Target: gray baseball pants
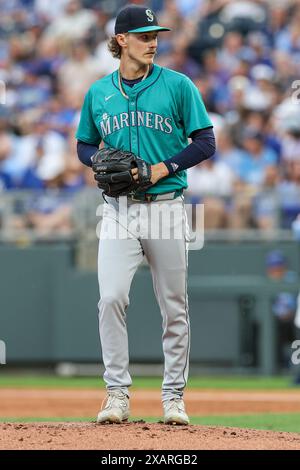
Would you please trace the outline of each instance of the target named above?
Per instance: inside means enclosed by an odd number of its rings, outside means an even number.
[[[107,203],[103,204],[103,212],[99,243],[98,264],[98,275],[100,295],[99,307],[99,329],[103,361],[105,368],[104,379],[108,389],[119,388],[129,395],[128,388],[133,383],[128,370],[129,364],[128,341],[126,321],[126,310],[129,304],[129,293],[132,280],[145,255],[150,267],[155,295],[161,311],[163,332],[162,339],[164,358],[164,374],[162,388],[162,401],[182,397],[187,382],[189,365],[190,333],[187,292],[187,258],[189,234],[183,197],[179,195],[176,199],[165,201],[135,202],[122,198],[118,199],[107,198]],[[121,200],[125,200],[126,210],[122,208]],[[158,219],[157,215],[160,211],[164,215]],[[156,213],[156,218],[150,213],[150,209]]]

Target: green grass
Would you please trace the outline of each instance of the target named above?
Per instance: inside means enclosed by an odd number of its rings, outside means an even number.
[[[232,389],[239,390],[274,390],[289,389],[293,386],[291,377],[270,377],[270,378],[250,376],[200,377],[190,377],[188,384],[188,389],[219,389],[228,390]],[[8,388],[12,387],[19,388],[66,388],[95,389],[104,388],[104,383],[102,378],[92,377],[68,378],[56,376],[6,375],[2,374],[0,377],[0,388]],[[133,387],[141,389],[159,389],[161,386],[162,379],[158,377],[133,377]],[[300,386],[296,387],[300,392]]]
[[[192,417],[192,424],[198,424],[214,426],[224,426],[246,428],[266,430],[291,432],[300,433],[300,413],[260,413],[262,414],[243,415],[208,416],[198,417],[196,419],[197,422],[194,422]]]
[[[201,416],[191,417],[191,424],[196,425],[219,426],[244,428],[266,430],[291,432],[300,433],[300,413],[261,413],[263,414],[240,415]],[[41,418],[19,418],[1,417],[0,422],[30,423],[31,422],[91,422],[95,420],[95,417],[83,418],[63,417],[51,418],[47,417]],[[131,421],[139,420],[142,419],[147,422],[157,422],[161,420],[161,417],[133,417]]]

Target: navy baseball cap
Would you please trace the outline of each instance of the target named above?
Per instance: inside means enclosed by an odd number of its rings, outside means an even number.
[[[129,5],[120,10],[116,18],[115,27],[115,34],[128,33],[137,33],[157,31],[170,31],[170,29],[159,25],[155,14],[150,8],[146,6],[134,5]]]

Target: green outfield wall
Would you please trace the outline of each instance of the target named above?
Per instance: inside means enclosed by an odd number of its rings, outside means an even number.
[[[208,242],[202,250],[189,252],[189,309],[191,325],[191,363],[212,367],[255,368],[258,372],[270,375],[278,371],[277,342],[278,324],[271,307],[274,297],[280,292],[290,292],[296,295],[299,289],[300,246],[295,241],[277,243],[261,242]],[[7,245],[0,245],[0,271],[1,285],[0,308],[0,339],[6,343],[7,364],[55,364],[63,361],[86,362],[97,362],[102,355],[98,335],[97,304],[98,300],[97,273],[79,269],[76,265],[76,245],[71,243],[44,243],[21,248]],[[133,282],[127,313],[131,362],[162,362],[161,329],[161,317],[153,292],[151,276],[147,265],[138,270]],[[272,281],[266,276],[265,259],[267,253],[276,248],[283,251],[289,261],[289,269],[293,275],[286,281]]]

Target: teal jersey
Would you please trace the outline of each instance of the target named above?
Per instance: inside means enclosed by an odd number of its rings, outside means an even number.
[[[154,64],[152,73],[144,80],[131,87],[123,83],[123,88],[129,99],[125,98],[119,90],[118,81],[118,71],[96,81],[90,88],[86,94],[76,135],[77,139],[89,144],[99,145],[103,139],[105,147],[112,147],[133,152],[152,165],[167,160],[183,150],[188,144],[188,138],[193,131],[206,128],[212,126],[199,91],[190,79],[182,74]],[[186,171],[181,171],[161,179],[146,192],[148,193],[164,193],[187,187]]]

